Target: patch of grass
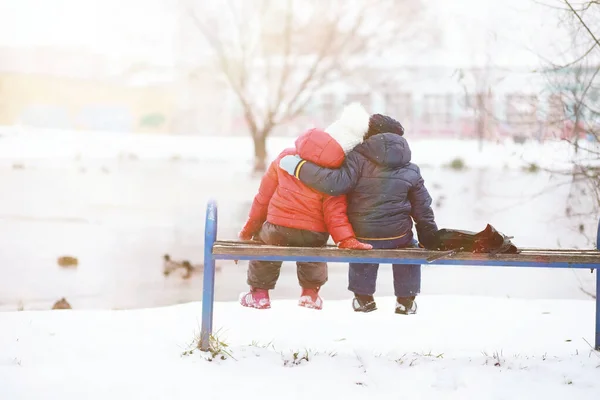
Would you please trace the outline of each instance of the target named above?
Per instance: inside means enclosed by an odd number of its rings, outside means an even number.
[[[209,350],[208,350],[211,355],[212,359],[209,358],[208,361],[213,361],[211,360],[218,357],[223,360],[228,359],[226,358],[231,358],[235,360],[231,353],[228,349],[230,345],[219,337],[219,331],[218,331],[210,336],[209,339]],[[197,349],[201,343],[198,341]]]
[[[272,346],[273,340],[267,343],[260,343],[259,341],[253,340],[250,345],[251,347],[262,348],[267,348]]]
[[[206,361],[212,361],[218,359],[225,360],[229,358],[236,360],[229,349],[229,344],[222,337],[220,329],[209,336],[209,348],[207,353]],[[201,343],[201,333],[195,333],[193,341],[181,355],[186,356],[192,355],[196,351],[200,351]]]
[[[334,351],[327,351],[323,352],[311,350],[310,348],[300,350],[291,350],[291,354],[287,354],[281,351],[281,354],[284,366],[293,366],[300,365],[303,363],[311,361],[315,357],[321,355],[325,355],[333,358],[337,356],[337,353]]]
[[[523,171],[527,172],[528,173],[538,173],[540,170],[540,168],[538,164],[534,163],[529,163],[528,165],[523,167]]]
[[[304,362],[309,362],[312,357],[312,354],[306,349],[303,351],[298,351],[300,350],[292,351],[292,358],[290,359],[286,357],[285,357],[282,352],[283,364],[285,366],[301,365]]]
[[[407,355],[406,353],[404,354],[398,358],[393,360],[396,363],[400,365],[404,364],[405,360],[405,358]]]
[[[455,170],[462,170],[466,169],[466,165],[463,159],[461,158],[455,158],[446,166],[449,168]]]
[[[404,354],[398,358],[392,360],[397,364],[402,365],[408,361],[408,366],[411,367],[415,366],[417,362],[420,358],[426,358],[424,357],[435,359],[444,359],[444,353],[440,353],[436,354],[431,351],[425,352],[413,352],[410,358],[407,358],[408,353]]]
[[[423,357],[432,357],[440,359],[443,358],[444,354],[445,353],[434,354],[430,349],[427,353],[425,352],[414,352],[413,355]]]
[[[501,350],[500,352],[496,351],[494,351],[490,356],[487,352],[483,351],[482,353],[486,358],[484,365],[488,365],[490,362],[494,364],[493,365],[497,367],[501,367],[505,362],[504,356],[503,355],[503,351]]]
[[[564,379],[563,383],[566,385],[573,385],[573,380],[565,375],[563,375],[563,379]]]

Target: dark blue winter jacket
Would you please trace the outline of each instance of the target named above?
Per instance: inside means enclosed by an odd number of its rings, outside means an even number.
[[[365,239],[374,239],[395,238],[411,233],[414,219],[419,240],[424,246],[434,240],[437,229],[431,204],[432,200],[426,188],[418,166],[411,163],[411,152],[407,142],[403,137],[392,133],[384,133],[372,136],[358,145],[347,154],[344,164],[338,169],[328,169],[309,162],[301,162],[297,169],[296,174],[302,182],[314,189],[327,194],[334,195],[347,194],[348,206],[348,216],[358,238]]]

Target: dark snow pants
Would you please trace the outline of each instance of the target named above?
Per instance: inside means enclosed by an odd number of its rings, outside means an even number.
[[[419,294],[421,283],[421,265],[401,264],[393,264],[393,271],[394,292],[396,297],[410,297]],[[373,263],[349,263],[349,284],[348,289],[356,294],[365,295],[373,295],[376,290],[376,284],[379,264]],[[410,233],[401,238],[390,240],[369,240],[361,239],[362,242],[372,244],[374,249],[391,249],[411,247],[418,247],[417,241],[413,239],[412,233]]]
[[[330,235],[325,232],[316,232],[285,227],[265,222],[257,236],[260,241],[266,244],[281,246],[304,247],[320,247],[325,246]],[[250,260],[248,269],[247,282],[252,287],[264,289],[273,289],[280,275],[281,261],[266,261]],[[318,288],[325,284],[328,278],[327,264],[323,262],[297,262],[297,274],[300,286],[307,289]]]

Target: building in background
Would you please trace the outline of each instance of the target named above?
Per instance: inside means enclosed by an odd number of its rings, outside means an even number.
[[[110,74],[105,57],[84,52],[80,49],[68,50],[53,48],[0,48],[0,125],[17,125],[57,129],[101,130],[127,132],[170,132],[173,116],[174,95],[173,78],[145,68],[138,70],[133,66],[117,75]]]
[[[0,1],[4,7],[0,20],[0,125],[22,125],[48,128],[204,135],[247,135],[242,110],[224,78],[215,67],[213,56],[180,3],[166,0],[95,1],[59,0],[51,3],[44,0]],[[551,9],[518,0],[504,2],[464,0],[454,2],[431,0],[423,3],[427,6],[425,30],[434,26],[440,31],[435,45],[417,51],[382,54],[380,58],[360,60],[354,78],[327,88],[316,94],[303,115],[276,129],[275,135],[296,135],[298,131],[312,125],[328,125],[347,102],[359,101],[371,112],[387,113],[399,119],[409,131],[419,136],[479,137],[492,140],[507,136],[538,138],[564,136],[566,127],[555,120],[564,114],[565,106],[558,89],[548,87],[544,77],[534,71],[539,65],[539,55],[531,51],[533,47],[545,53],[544,45],[559,37]]]
[[[50,2],[39,0],[24,0],[20,1],[0,0],[0,124],[67,129],[106,130],[128,132],[171,132],[175,94],[172,50],[173,14],[168,12],[168,2],[150,0],[121,2],[112,0],[102,1],[57,0]]]

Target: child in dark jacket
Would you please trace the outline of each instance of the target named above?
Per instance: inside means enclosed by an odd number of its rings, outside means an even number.
[[[342,148],[327,132],[317,129],[311,129],[295,141],[296,149],[285,149],[271,164],[262,179],[258,193],[255,197],[246,223],[239,235],[240,239],[247,240],[254,238],[264,243],[272,245],[302,247],[318,247],[325,246],[330,234],[339,248],[367,250],[373,247],[357,240],[346,213],[347,209],[346,196],[342,195],[333,196],[322,193],[308,187],[279,168],[279,161],[286,155],[297,155],[318,165],[335,168],[341,165],[346,155]],[[263,261],[251,260],[249,264],[247,281],[250,286],[250,291],[241,295],[240,302],[243,306],[262,309],[270,308],[269,290],[274,288],[279,276],[282,261]],[[327,280],[327,264],[320,262],[297,262],[297,273],[302,292],[298,305],[321,310],[323,302],[318,293],[320,288]]]
[[[406,248],[416,246],[412,231],[414,220],[419,241],[425,246],[436,241],[437,227],[431,205],[432,200],[426,188],[418,166],[411,162],[411,152],[407,142],[403,137],[404,129],[399,122],[387,116],[376,114],[370,117],[364,112],[364,136],[354,141],[338,140],[348,144],[346,149],[350,149],[342,166],[338,169],[325,168],[295,156],[286,156],[279,162],[282,168],[312,188],[333,196],[347,193],[348,203],[348,216],[358,239],[380,249]],[[379,263],[349,263],[349,290],[354,293],[353,307],[355,311],[368,312],[376,309],[374,298]],[[393,264],[394,287],[396,298],[396,314],[414,314],[416,310],[415,296],[420,292],[421,276],[421,265]]]

